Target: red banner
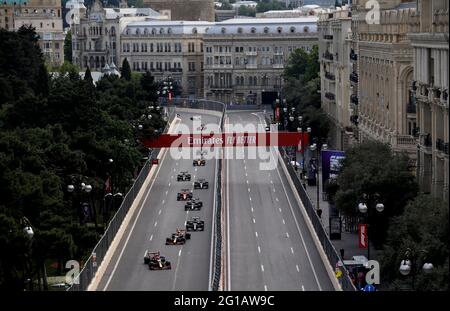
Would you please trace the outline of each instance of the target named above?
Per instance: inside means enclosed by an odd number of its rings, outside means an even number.
[[[189,148],[196,147],[234,147],[239,146],[252,147],[275,146],[297,146],[300,148],[308,144],[308,133],[290,132],[277,132],[273,133],[269,132],[262,132],[260,133],[226,133],[205,135],[201,134],[163,134],[156,138],[143,140],[143,144],[148,148],[174,148],[185,147]]]
[[[358,224],[358,238],[359,248],[367,249],[368,247],[368,240],[367,229],[367,225],[365,224]]]
[[[280,117],[280,107],[276,107],[275,110],[275,121],[279,121]]]

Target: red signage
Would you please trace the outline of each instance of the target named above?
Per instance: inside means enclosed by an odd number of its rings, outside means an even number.
[[[358,224],[358,238],[359,248],[367,249],[368,247],[368,241],[367,228],[367,224]]]
[[[292,132],[277,132],[273,133],[267,132],[261,132],[259,133],[226,133],[205,135],[203,134],[163,134],[156,138],[144,139],[143,144],[148,148],[174,148],[185,147],[189,148],[196,147],[234,147],[239,146],[252,147],[275,146],[296,146],[300,149],[302,145],[307,145],[308,141],[308,133]]]
[[[154,165],[158,165],[159,163],[159,159],[152,159],[152,160],[151,164]]]
[[[280,107],[276,107],[275,110],[275,120],[278,121],[279,121],[280,115]]]

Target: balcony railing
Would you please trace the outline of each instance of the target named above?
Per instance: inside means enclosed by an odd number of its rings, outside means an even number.
[[[350,59],[354,61],[357,61],[358,59],[358,55],[352,51],[350,54]]]
[[[333,35],[324,35],[323,38],[325,40],[333,40]]]
[[[276,69],[280,69],[284,68],[284,64],[273,64],[273,68]]]
[[[334,57],[333,54],[327,51],[324,53],[322,54],[324,55],[322,55],[324,59],[328,60],[333,61]]]
[[[325,77],[326,79],[334,81],[335,79],[335,75],[328,72],[325,72]]]
[[[335,100],[335,96],[334,94],[330,92],[326,92],[325,95],[326,98],[330,100]]]
[[[357,73],[353,72],[354,73],[350,74],[350,81],[355,82],[353,83],[358,83],[358,77]]]
[[[359,100],[357,95],[356,94],[352,94],[350,97],[350,102],[356,105],[360,104],[359,103]]]
[[[246,51],[245,54],[247,56],[257,56],[257,52],[255,51]]]

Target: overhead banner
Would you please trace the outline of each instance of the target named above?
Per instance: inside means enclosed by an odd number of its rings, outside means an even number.
[[[262,132],[260,133],[225,133],[205,135],[201,134],[164,134],[152,139],[144,139],[143,144],[148,148],[177,148],[184,147],[188,148],[199,147],[253,147],[276,146],[304,146],[308,144],[308,133],[290,132]]]
[[[330,179],[335,179],[338,177],[341,167],[342,161],[345,157],[345,152],[337,150],[321,150],[322,168],[322,190],[326,193],[325,187],[327,183],[326,182]]]

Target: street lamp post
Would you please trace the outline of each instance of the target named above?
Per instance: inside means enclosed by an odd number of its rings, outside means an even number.
[[[319,218],[321,218],[322,212],[320,205],[320,158],[319,160],[321,150],[325,150],[328,148],[327,144],[323,142],[316,138],[313,138],[314,143],[310,146],[311,151],[316,151],[316,159],[317,163],[316,168],[316,197],[317,195],[316,202],[316,208]]]
[[[367,246],[367,259],[370,260],[370,240],[369,236],[370,218],[370,210],[374,208],[378,212],[380,213],[384,211],[384,204],[380,202],[380,197],[378,193],[377,193],[372,196],[368,195],[364,193],[363,196],[363,202],[358,203],[358,208],[361,213],[365,215],[366,215],[366,222],[367,228],[366,226]]]
[[[423,273],[431,273],[434,268],[433,264],[428,261],[426,257],[429,251],[423,250],[418,251],[413,251],[408,247],[404,255],[405,259],[401,261],[400,268],[399,266],[399,271],[403,276],[407,276],[411,273],[412,290],[415,290],[415,278],[421,269],[417,266],[421,266],[419,262],[422,254],[423,256],[422,264],[423,262],[422,269]]]
[[[94,213],[93,217],[94,219],[95,226],[97,229],[97,222],[96,215],[95,206],[91,206],[94,205],[91,203],[89,199],[86,207],[83,197],[84,192],[85,193],[89,195],[91,192],[93,188],[90,184],[86,184],[82,182],[79,187],[75,187],[72,183],[67,186],[67,191],[70,193],[74,193],[78,191],[80,198],[80,202],[79,218],[80,224],[84,224],[84,219],[86,219],[86,209],[88,206],[93,208]],[[73,202],[75,202],[75,198],[73,198]]]
[[[28,260],[27,261],[27,274],[26,272],[27,277],[26,281],[29,285],[29,290],[31,291],[33,290],[32,269],[32,259],[31,261],[32,253],[32,246],[34,234],[30,221],[25,217],[22,217],[21,221],[21,225],[25,226],[24,227],[23,231],[25,235],[28,239],[27,244],[27,249],[28,253],[26,255]]]

